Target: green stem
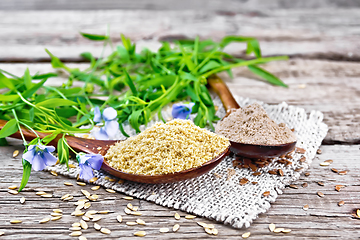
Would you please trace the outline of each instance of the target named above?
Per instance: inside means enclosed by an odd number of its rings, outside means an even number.
[[[13,114],[15,119],[20,133],[23,141],[24,146],[26,147],[27,145],[27,143],[24,136],[21,128],[19,122],[15,109],[12,109]]]

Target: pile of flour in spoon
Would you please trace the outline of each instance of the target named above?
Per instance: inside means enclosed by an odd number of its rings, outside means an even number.
[[[273,145],[284,144],[296,141],[296,135],[283,123],[277,124],[269,117],[264,109],[261,105],[255,103],[237,110],[217,123],[215,131],[216,133],[224,136],[232,141],[240,143],[259,145]]]

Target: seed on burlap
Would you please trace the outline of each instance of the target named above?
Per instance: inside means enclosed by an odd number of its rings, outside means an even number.
[[[263,194],[264,198],[265,197],[270,195],[270,191],[265,191]]]
[[[77,185],[83,186],[86,186],[86,183],[82,182],[77,182],[76,181]]]
[[[106,189],[107,192],[111,193],[115,193],[116,191],[112,189]]]
[[[305,149],[298,147],[296,147],[295,150],[296,153],[300,153],[303,154],[307,151]]]
[[[161,228],[159,229],[160,233],[166,233],[170,231],[169,228]]]
[[[307,177],[311,174],[308,172],[304,173],[305,176]]]
[[[93,222],[96,222],[102,219],[102,217],[100,216],[94,216],[92,219]]]
[[[296,168],[294,171],[298,172],[304,169],[303,168],[303,167],[299,168]]]
[[[253,176],[257,176],[261,175],[261,172],[256,172],[252,173]]]
[[[64,185],[69,186],[73,186],[73,184],[69,182],[64,182]]]
[[[17,195],[19,192],[15,190],[8,190],[8,193],[15,195]]]
[[[187,215],[186,214],[185,219],[193,219],[197,217],[193,215],[192,215]]]
[[[278,169],[278,172],[280,176],[284,176],[283,170],[282,169]]]
[[[121,198],[124,198],[122,199],[129,200],[133,200],[133,197],[126,196]]]
[[[23,204],[24,204],[26,200],[25,197],[21,197],[20,199],[20,203]]]
[[[307,204],[303,206],[303,210],[307,211],[309,209],[309,205]]]
[[[270,225],[268,226],[270,231],[273,232],[276,227],[275,224],[271,223],[272,224],[268,224]]]
[[[146,232],[144,231],[137,231],[139,232],[135,232],[134,235],[137,236],[142,237],[146,235]]]
[[[249,237],[251,234],[250,232],[245,232],[247,233],[242,234],[242,238],[244,238],[244,239]]]
[[[94,229],[99,231],[101,228],[101,226],[99,224],[95,223],[94,224]]]
[[[236,171],[234,169],[228,168],[227,171],[227,179],[225,180],[229,181],[230,180],[232,176],[236,174]]]
[[[346,203],[343,201],[339,201],[338,204],[338,206],[342,206]]]
[[[69,236],[73,236],[74,237],[83,235],[82,234],[82,232],[80,231],[75,231],[71,233],[70,232]]]
[[[126,225],[130,226],[134,226],[137,225],[137,222],[126,222]]]
[[[81,228],[85,230],[88,229],[88,225],[84,220],[80,220],[80,224]]]
[[[176,212],[174,216],[176,220],[179,220],[180,219],[180,215]]]
[[[109,229],[105,228],[101,228],[100,231],[101,233],[106,234],[110,234],[111,232]]]
[[[273,170],[269,170],[268,173],[273,175],[277,175],[277,172]]]
[[[240,185],[244,185],[250,181],[246,178],[242,178],[241,180],[240,178]]]
[[[338,174],[341,175],[346,175],[347,173],[347,171],[345,170],[343,171],[339,171]]]
[[[298,189],[298,186],[293,184],[290,184],[289,187],[294,189]]]
[[[101,187],[99,186],[95,186],[91,188],[91,190],[95,191],[99,189]]]
[[[316,183],[320,186],[324,186],[325,184],[322,182],[320,181]]]
[[[180,226],[179,224],[175,224],[173,227],[173,232],[177,232],[179,230]]]
[[[61,216],[55,216],[57,217],[53,217],[52,216],[51,221],[55,221],[61,219],[63,217]]]
[[[46,223],[50,221],[50,218],[44,218],[40,220],[39,223],[42,223],[40,224],[45,223]]]
[[[51,198],[54,196],[51,194],[44,194],[42,195],[40,196],[42,197],[47,198]]]
[[[136,222],[137,224],[142,225],[146,225],[145,221],[144,221],[141,219],[137,219]]]
[[[122,216],[120,215],[117,216],[117,220],[120,224],[122,221]]]
[[[116,183],[121,184],[122,184],[126,181],[122,179],[121,179]]]
[[[13,158],[17,157],[19,154],[19,150],[15,150],[13,153]]]
[[[333,168],[331,168],[331,171],[335,172],[333,173],[338,173],[339,171],[337,169]]]
[[[258,184],[258,182],[254,182],[256,181],[252,182],[250,182],[254,185]]]
[[[216,178],[221,179],[223,177],[221,175],[215,172],[216,173],[213,173]]]
[[[321,192],[317,192],[317,195],[320,197],[324,197],[325,195]]]

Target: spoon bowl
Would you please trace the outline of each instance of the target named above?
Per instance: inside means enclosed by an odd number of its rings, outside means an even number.
[[[197,177],[209,171],[215,167],[229,154],[230,150],[230,146],[217,156],[211,160],[206,162],[201,166],[174,173],[169,174],[157,175],[142,175],[126,173],[119,170],[111,167],[106,161],[106,159],[104,159],[101,169],[111,174],[116,177],[126,180],[137,182],[152,184],[165,183],[175,182]],[[110,147],[119,141],[111,140],[102,140],[88,139],[71,136],[66,136],[67,143],[75,150],[79,152],[83,152],[91,154],[100,154],[104,156]],[[33,132],[23,128],[22,129],[23,134],[26,140],[34,140],[37,136]],[[48,144],[56,147],[58,141],[62,136],[59,135],[53,140]],[[9,136],[18,139],[22,139],[19,131]],[[4,127],[7,121],[3,120],[0,120],[0,130]],[[43,138],[49,134],[37,132],[40,138]]]
[[[230,140],[231,146],[230,150],[236,154],[244,157],[251,158],[260,158],[264,159],[277,157],[285,154],[291,151],[295,148],[296,142],[291,142],[283,144],[273,145],[260,145],[241,143]],[[229,90],[225,83],[220,78],[215,75],[209,78],[208,81],[209,86],[215,91],[220,98],[226,111],[226,115],[224,117],[221,121],[230,115],[234,111],[240,108],[240,107]]]

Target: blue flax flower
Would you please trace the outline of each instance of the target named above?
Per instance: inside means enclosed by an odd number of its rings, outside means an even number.
[[[46,166],[50,166],[55,164],[57,162],[57,158],[53,156],[50,152],[53,152],[56,148],[52,146],[46,146],[42,145],[38,144],[40,145],[31,145],[28,147],[28,151],[24,154],[23,155],[23,159],[27,161],[31,164],[33,169],[36,171],[43,170]]]
[[[100,122],[104,121],[105,123],[104,127],[101,127],[99,131],[94,133],[96,139],[101,140],[105,140],[114,139],[114,138],[119,130],[119,124],[117,121],[116,116],[117,118],[117,113],[115,109],[111,107],[105,108],[102,114],[101,113],[99,107],[95,107],[94,112],[94,122],[100,123]]]
[[[191,111],[192,113],[192,108],[195,104],[191,102],[192,103],[184,104],[181,103],[177,104],[173,104],[172,109],[172,114],[173,118],[184,119],[189,119],[190,117]]]
[[[98,170],[100,170],[101,167],[104,159],[102,155],[98,154],[91,154],[79,153],[77,156],[77,161],[78,159],[80,169],[80,173],[79,178],[81,179],[88,180],[94,177],[93,170],[93,169]]]

